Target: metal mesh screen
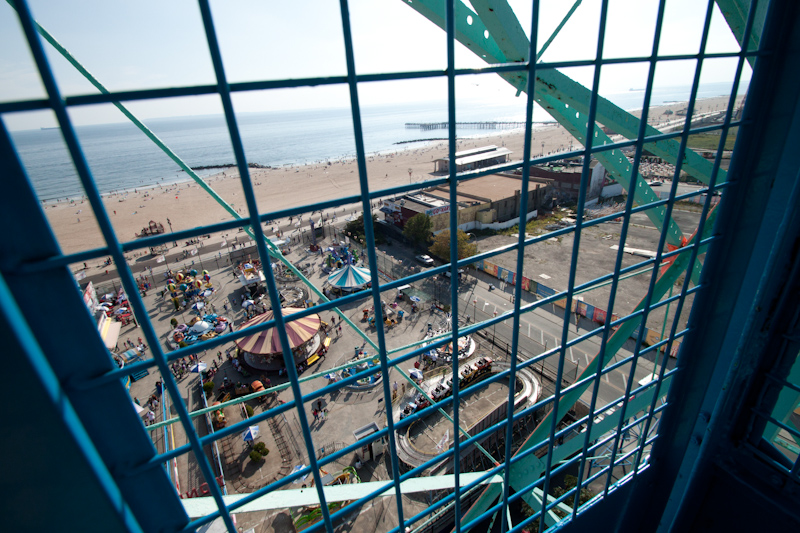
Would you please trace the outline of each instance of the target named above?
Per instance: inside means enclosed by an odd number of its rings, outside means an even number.
[[[648,54],[630,58],[604,53],[612,2],[593,4],[597,34],[589,58],[547,61],[539,1],[518,10],[532,17],[521,21],[505,2],[405,2],[445,32],[446,69],[358,73],[349,2],[339,2],[346,75],[229,82],[209,1],[201,0],[199,14],[215,78],[212,84],[110,91],[64,97],[46,46],[70,54],[34,20],[26,2],[13,2],[46,96],[0,102],[3,117],[45,109],[53,112],[104,246],[31,261],[28,268],[43,273],[109,257],[119,276],[96,284],[98,293],[125,293],[150,351],[100,375],[75,375],[84,391],[121,382],[135,391],[130,377],[153,371],[164,387],[156,424],[128,428],[149,435],[155,447],[147,464],[130,466],[132,471],[156,469],[177,483],[179,459],[191,473],[196,498],[184,498],[188,515],[171,517],[191,531],[221,519],[229,531],[266,522],[285,509],[295,527],[329,531],[360,518],[352,512],[383,500],[385,516],[371,524],[375,530],[410,531],[468,530],[477,525],[519,531],[538,521],[540,530],[580,513],[583,503],[600,500],[647,468],[672,376],[681,370],[679,349],[692,301],[703,288],[699,276],[703,256],[722,230],[714,227],[717,206],[726,188],[727,139],[739,124],[747,71],[759,52],[757,46],[721,52],[707,50],[713,19],[721,16],[714,1],[695,6],[697,50],[666,54],[662,36],[670,2],[655,3]],[[129,241],[118,233],[72,121],[72,109],[112,103],[137,124],[129,109],[134,103],[210,95],[218,98],[244,201],[228,208],[223,221]],[[480,248],[459,259],[459,233],[449,233],[449,257],[430,269],[375,243],[387,231],[379,224],[364,224],[363,243],[352,242],[372,281],[370,288],[331,299],[311,275],[324,266],[311,254],[289,258],[264,232],[276,222],[345,211],[342,217],[380,211],[378,206],[439,188],[448,210],[446,227],[460,227],[463,188],[500,173],[517,180],[517,233],[471,229]],[[320,86],[345,90],[353,131],[358,193],[282,208],[259,209],[258,185],[246,153],[241,116],[234,111],[235,96],[256,91],[263,97]],[[438,79],[447,85],[446,171],[377,188],[370,185],[361,92],[385,81]],[[161,292],[171,271],[192,269],[195,261],[215,279],[247,259],[275,267],[263,268],[264,305],[276,310],[269,320],[172,350],[165,342],[164,312],[157,317],[140,287],[147,282]],[[250,336],[272,330],[280,347],[293,347],[293,327],[329,312],[361,347],[326,346],[343,359],[306,369],[289,349],[281,351],[285,369],[273,385],[209,407],[198,382],[190,388],[175,372],[174,363],[200,356],[212,367],[215,354]],[[475,168],[459,164],[457,80],[497,75],[519,92],[525,104],[522,157]],[[272,435],[276,453],[296,457],[257,489],[243,488],[225,476],[226,448],[257,424]],[[354,387],[376,375],[383,376],[371,391],[376,411],[374,432],[345,440],[319,429],[309,413],[317,401],[337,396],[342,413],[360,409]],[[679,114],[650,116],[658,69],[683,63],[693,79]],[[600,94],[604,75],[629,64],[641,68],[642,98],[639,111],[628,113]],[[200,253],[141,272],[134,256],[212,234],[225,236],[226,249]],[[384,445],[381,474],[339,493],[327,474],[339,470],[352,482],[361,471],[344,463]],[[399,291],[419,301],[414,329],[400,337],[381,318]],[[725,96],[711,106],[699,97],[704,65],[717,60],[731,63]],[[493,374],[474,384],[453,379],[447,396],[431,404],[434,388],[484,357],[492,358]],[[523,223],[532,211],[533,192],[542,183],[562,204],[536,206],[554,213],[547,224]],[[564,148],[548,153],[536,140],[538,122],[548,120],[565,132]],[[537,171],[571,164],[575,169],[569,200]],[[404,455],[413,428],[435,442],[436,452],[414,462]],[[300,300],[315,304],[290,314],[281,311],[283,281],[289,279],[300,288]],[[603,186],[618,186],[616,201],[592,206],[592,184],[601,165]],[[728,21],[739,42],[750,42],[759,1],[739,21]],[[549,263],[560,276],[552,282],[537,273],[538,256],[548,256],[548,246],[564,250]],[[456,54],[469,50],[487,62],[484,68],[456,68]],[[329,244],[352,238],[342,224],[322,224]],[[241,421],[219,428],[213,423],[221,409],[241,410]],[[631,245],[633,228],[649,230],[649,251]],[[148,135],[181,169],[192,170],[154,134]],[[440,359],[464,342],[474,349],[466,358]],[[500,396],[491,417],[477,405],[481,397]],[[307,232],[288,244],[296,251],[317,243]],[[374,328],[358,320],[364,306],[380,316]],[[569,76],[584,68],[585,87]],[[392,233],[393,247],[413,248]],[[526,383],[538,392],[519,401]],[[399,414],[410,402],[416,405],[408,417]],[[687,175],[698,186],[684,188]],[[44,213],[25,214],[46,222]],[[326,338],[339,338],[335,327]]]

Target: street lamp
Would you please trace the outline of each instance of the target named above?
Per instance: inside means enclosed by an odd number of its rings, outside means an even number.
[[[475,299],[473,301],[474,306],[473,313],[473,322],[476,322],[476,310],[478,301],[479,300]]]
[[[545,143],[543,140],[541,143],[542,149],[541,155],[543,158],[544,152]]]

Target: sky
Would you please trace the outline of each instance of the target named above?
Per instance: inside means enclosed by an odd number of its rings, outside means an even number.
[[[216,83],[197,3],[191,0],[156,1],[90,0],[63,2],[55,0],[29,0],[35,18],[111,91]],[[271,0],[211,0],[212,12],[227,77],[230,82],[346,75],[345,50],[338,0],[300,0],[288,3]],[[357,73],[361,74],[446,69],[446,33],[404,3],[412,0],[351,0],[349,4]],[[0,101],[14,101],[46,97],[14,10],[4,1],[0,5]],[[650,55],[658,3],[654,0],[610,0],[603,57],[636,57]],[[236,112],[245,112],[349,106],[348,88],[344,85],[248,92],[233,95]],[[601,0],[584,0],[541,58],[544,62],[595,58]],[[695,0],[668,0],[659,54],[698,53],[706,3]],[[362,106],[389,104],[401,101],[446,101],[446,78],[359,84],[359,100]],[[131,103],[126,104],[141,119],[177,116],[219,114],[223,110],[216,95]],[[456,89],[457,99],[483,104],[512,102],[516,92],[495,74],[458,77]],[[606,67],[601,70],[601,94],[616,93],[646,86],[647,63]],[[48,44],[44,46],[63,95],[93,94],[96,90]],[[695,61],[661,62],[656,71],[655,86],[689,86],[694,75]],[[538,22],[539,47],[551,34],[573,4],[562,0],[542,0]],[[70,108],[71,117],[77,125],[125,121],[124,117],[111,105]],[[739,49],[721,14],[715,6],[707,51],[728,53]],[[56,125],[52,111],[4,114],[3,119],[10,130],[34,129]],[[701,83],[729,81],[735,72],[736,60],[717,59],[704,62]],[[509,1],[527,36],[531,33],[531,1]],[[457,43],[456,68],[478,68],[487,64]],[[564,73],[586,86],[592,86],[592,67],[564,69]],[[743,77],[749,79],[749,66]]]

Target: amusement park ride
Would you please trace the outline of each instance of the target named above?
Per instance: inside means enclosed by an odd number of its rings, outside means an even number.
[[[524,442],[494,475],[437,476],[419,478],[408,492],[457,488],[457,495],[475,489],[482,491],[462,513],[458,499],[453,501],[460,524],[470,524],[490,512],[504,517],[512,489],[536,511],[542,511],[542,525],[551,525],[559,520],[547,499],[552,468],[578,453],[588,456],[590,446],[597,446],[587,468],[603,462],[618,466],[623,441],[634,436],[646,442],[659,419],[640,415],[652,412],[665,398],[673,381],[662,369],[652,383],[636,384],[630,379],[620,401],[601,416],[587,418],[579,436],[558,444],[551,439],[560,423],[582,395],[597,383],[624,343],[634,334],[640,323],[646,323],[649,312],[684,275],[684,288],[698,283],[702,266],[698,258],[706,252],[718,213],[717,206],[706,206],[696,231],[687,236],[671,216],[680,172],[685,172],[714,191],[725,184],[728,175],[719,168],[721,154],[713,162],[686,148],[703,57],[699,57],[692,96],[688,105],[685,131],[667,135],[648,125],[646,120],[656,63],[651,61],[641,120],[597,94],[600,68],[595,69],[594,88],[586,88],[552,66],[537,68],[536,61],[582,2],[578,0],[538,53],[506,0],[470,0],[471,8],[459,1],[446,4],[440,0],[401,0],[489,64],[486,71],[496,73],[519,92],[533,93],[533,99],[585,148],[566,155],[540,158],[544,161],[584,155],[584,173],[588,171],[589,160],[593,156],[629,194],[622,229],[625,234],[633,211],[645,213],[661,233],[655,258],[644,262],[661,273],[652,277],[648,292],[624,320],[603,326],[601,350],[565,391],[558,379],[551,408]],[[748,49],[760,45],[767,2],[762,2],[748,19],[749,0],[716,0],[738,44]],[[676,167],[670,200],[661,200],[638,171],[638,163],[644,149]],[[243,218],[119,101],[113,103],[237,220]],[[392,357],[419,348],[420,342],[387,351],[381,326],[376,343],[344,314],[333,308],[380,358],[380,370],[387,376]],[[271,256],[291,270],[324,303],[330,302],[267,238],[255,239],[261,257]],[[518,330],[520,315],[540,307],[536,304],[522,305],[517,291],[514,310],[468,328],[470,334],[511,317]],[[35,29],[105,95],[109,92],[42,27]],[[565,320],[570,312],[575,285],[575,251],[567,290],[550,299],[566,299]],[[493,171],[522,168],[525,176],[530,162],[530,142],[526,143],[525,160],[502,164]],[[272,492],[249,504],[249,510],[273,509],[278,498]],[[245,230],[254,238],[254,230],[260,226],[255,201],[250,197],[247,208],[252,215]],[[640,445],[635,455],[624,458],[636,470],[647,463],[646,448]],[[736,101],[733,97],[723,115],[722,142],[727,134]],[[782,419],[797,402],[795,397],[781,400],[775,418]],[[472,383],[491,369],[492,362],[482,361],[468,377]],[[288,346],[284,318],[278,313],[275,318],[283,346]],[[488,173],[489,169],[450,175],[453,182]],[[623,249],[620,245],[611,293],[613,305]],[[583,225],[584,204],[577,202],[576,241]],[[564,360],[567,341],[566,327],[560,345],[550,351]],[[630,140],[616,143],[601,129],[600,124]],[[399,497],[407,487],[398,483],[382,494]],[[271,300],[280,301],[271,274],[267,274]],[[302,398],[296,374],[292,373],[291,389],[296,398]],[[236,154],[243,179],[248,176],[243,152]],[[733,91],[734,96],[744,61],[753,59],[741,54]],[[668,351],[676,335],[677,319],[664,346]],[[413,386],[422,391],[396,363],[393,367]],[[376,282],[371,289],[374,300],[380,301],[380,288]],[[441,399],[458,396],[456,391],[439,391]],[[518,250],[529,244],[524,233],[520,232]],[[331,526],[327,507],[322,506],[322,519]],[[312,468],[317,486],[321,480],[312,458]],[[447,333],[427,340],[447,342]],[[622,150],[633,147],[636,155],[631,159]],[[112,232],[104,235],[109,243],[118,243]],[[593,395],[589,411],[595,412],[597,394]],[[366,211],[370,204],[365,194],[361,200]],[[384,395],[389,398],[388,380],[384,380]],[[374,242],[371,228],[366,228],[368,241]],[[601,21],[601,37],[605,28],[605,11]],[[575,518],[578,508],[565,508]],[[584,479],[584,461],[577,479]],[[630,365],[637,365],[638,348]],[[367,181],[363,174],[360,184],[365,190]],[[371,264],[372,276],[377,279],[375,264]],[[241,139],[234,140],[235,150],[240,148]],[[359,161],[359,172],[365,174],[365,166]],[[393,421],[388,420],[388,431],[393,432]],[[221,505],[221,496],[209,503]],[[203,17],[211,18],[206,5]],[[652,55],[657,56],[658,37]],[[680,316],[682,301],[675,316]]]

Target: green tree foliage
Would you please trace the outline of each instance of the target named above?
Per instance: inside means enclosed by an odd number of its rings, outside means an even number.
[[[426,245],[430,240],[432,225],[430,217],[423,213],[419,213],[406,222],[403,231],[404,236],[413,242],[417,245]]]
[[[431,253],[445,260],[449,261],[450,257],[450,230],[445,230],[435,236],[433,244],[430,248]],[[458,260],[475,255],[477,252],[477,245],[469,242],[469,237],[463,230],[457,230],[457,238]]]
[[[360,241],[365,241],[364,217],[362,213],[357,219],[347,223],[344,229],[345,233],[349,234],[351,238],[355,238]],[[377,220],[377,215],[373,214],[372,216],[373,224],[373,233],[375,229]],[[377,240],[377,233],[376,235],[376,242]]]
[[[252,450],[249,454],[250,459],[254,462],[258,462],[262,460],[263,456],[257,451],[256,450]]]

